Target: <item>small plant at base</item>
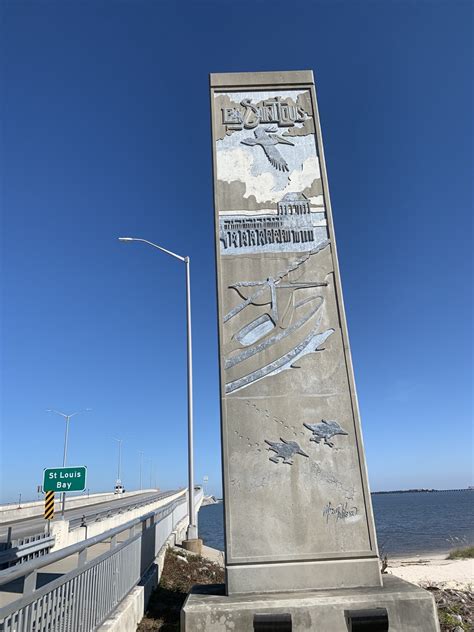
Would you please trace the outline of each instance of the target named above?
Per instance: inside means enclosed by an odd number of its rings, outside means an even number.
[[[449,553],[448,558],[452,560],[457,559],[465,559],[474,558],[474,546],[466,546],[468,547],[459,548],[455,549]]]

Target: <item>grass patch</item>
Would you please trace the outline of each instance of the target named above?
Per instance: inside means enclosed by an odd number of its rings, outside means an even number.
[[[463,630],[468,630],[462,622],[461,622],[451,614],[444,611],[439,611],[439,619],[440,625],[442,630],[451,630],[457,627],[461,628]]]
[[[151,596],[146,614],[137,628],[137,632],[180,632],[180,611],[188,593],[194,584],[215,584],[224,583],[224,569],[218,565],[200,556],[191,554],[184,551],[168,548],[166,555],[163,570],[159,584]]]
[[[447,559],[453,560],[458,559],[463,559],[474,558],[474,546],[467,546],[469,547],[457,548],[450,552]]]
[[[433,595],[437,606],[441,632],[451,632],[457,628],[467,632],[474,630],[474,593],[470,590],[443,589],[435,585],[425,586]]]

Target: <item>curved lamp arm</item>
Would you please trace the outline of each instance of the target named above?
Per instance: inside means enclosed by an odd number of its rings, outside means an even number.
[[[125,242],[129,242],[133,241],[145,243],[173,257],[178,259],[183,262],[186,262],[187,257],[183,257],[156,244],[148,240],[142,238],[124,237],[118,237],[119,241]]]

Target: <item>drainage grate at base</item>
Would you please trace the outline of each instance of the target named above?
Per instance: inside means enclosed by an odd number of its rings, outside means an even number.
[[[283,613],[285,614],[255,614],[253,624],[254,632],[292,632],[292,621],[291,614]]]

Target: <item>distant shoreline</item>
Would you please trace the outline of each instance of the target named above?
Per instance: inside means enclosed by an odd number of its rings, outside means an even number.
[[[428,489],[422,488],[393,490],[385,491],[375,491],[371,492],[372,495],[385,494],[390,494],[413,493],[440,493],[451,492],[470,491],[474,491],[474,487],[467,487],[469,488],[449,489]]]

